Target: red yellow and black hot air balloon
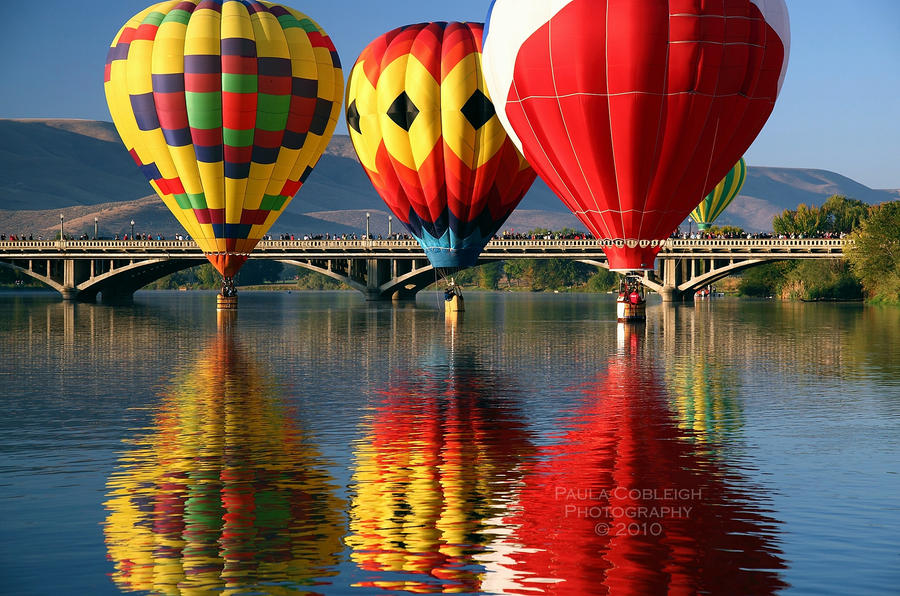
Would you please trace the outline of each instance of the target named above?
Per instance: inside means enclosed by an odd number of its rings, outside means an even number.
[[[381,36],[367,46],[352,69],[347,85],[346,116],[351,139],[368,177],[390,209],[416,237],[434,267],[451,271],[475,265],[480,252],[519,203],[536,176],[506,135],[487,92],[481,66],[482,23],[435,22],[400,27]]]
[[[110,112],[124,144],[157,193],[225,279],[226,289],[233,292],[233,278],[252,250],[302,186],[324,150],[336,126],[343,90],[343,77],[337,52],[326,33],[304,14],[280,4],[251,0],[173,0],[155,4],[131,18],[113,39],[105,70],[105,90]]]
[[[611,241],[604,247],[611,270],[651,270],[660,245],[734,165],[758,135],[772,111],[785,77],[790,45],[789,20],[784,0],[729,0],[721,3],[683,0],[494,0],[486,28],[483,56],[485,77],[499,117],[522,153],[549,186],[596,237]]]

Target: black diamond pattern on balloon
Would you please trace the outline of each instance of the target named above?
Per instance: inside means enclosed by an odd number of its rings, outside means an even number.
[[[347,111],[347,122],[349,126],[359,134],[361,134],[360,123],[360,116],[356,105],[356,101],[354,99]]]
[[[486,124],[495,114],[495,109],[491,101],[486,97],[482,91],[477,89],[461,109],[462,113],[473,126],[477,130]]]
[[[404,90],[395,100],[388,109],[387,114],[395,123],[403,129],[408,132],[419,113],[418,109],[409,97]]]

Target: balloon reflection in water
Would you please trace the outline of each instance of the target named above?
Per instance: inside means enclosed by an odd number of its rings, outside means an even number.
[[[681,361],[677,361],[667,372],[667,379],[671,394],[669,400],[679,421],[678,427],[697,441],[721,444],[742,425],[740,408],[730,387],[733,382],[726,374],[725,370],[712,359],[701,352],[696,352]]]
[[[503,521],[516,529],[505,538],[506,548],[493,591],[515,594],[735,594],[768,594],[785,587],[776,571],[785,567],[776,545],[777,522],[764,514],[753,490],[747,487],[737,471],[683,435],[678,418],[668,409],[666,391],[650,360],[642,356],[639,336],[627,333],[623,348],[596,382],[581,388],[585,395],[585,406],[574,415],[559,444],[547,448],[547,460],[536,461],[524,477],[516,510]]]
[[[335,488],[316,448],[291,419],[289,411],[277,400],[274,388],[262,370],[226,334],[210,345],[190,368],[175,379],[156,416],[152,432],[134,439],[135,448],[122,456],[119,467],[109,480],[105,537],[109,556],[116,566],[112,578],[120,590],[183,593],[239,590],[265,583],[265,593],[292,592],[286,586],[307,585],[335,573],[331,567],[337,564],[345,527],[341,515],[346,503],[334,495]]]
[[[521,477],[517,466],[534,451],[519,411],[497,395],[509,395],[511,383],[478,365],[474,358],[451,354],[451,366],[426,366],[406,374],[406,380],[384,392],[382,401],[376,405],[370,430],[357,448],[348,545],[353,549],[351,559],[370,575],[358,586],[419,593],[450,593],[479,591],[485,572],[478,559],[495,538],[491,520],[497,522],[514,498],[514,486]]]

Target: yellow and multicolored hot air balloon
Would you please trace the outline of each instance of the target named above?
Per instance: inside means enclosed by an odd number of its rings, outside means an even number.
[[[475,265],[480,252],[515,208],[537,176],[508,138],[489,99],[481,67],[483,24],[434,22],[401,27],[376,38],[361,54],[349,76],[346,99],[348,131],[360,160],[370,180],[387,205],[417,239],[435,268],[451,271]]]
[[[691,213],[690,217],[697,223],[700,230],[706,230],[730,204],[739,193],[745,181],[747,165],[745,161],[742,157],[732,169],[700,203]]]
[[[277,3],[248,0],[174,0],[155,4],[131,18],[113,39],[106,64],[105,91],[112,118],[126,147],[154,189],[225,279],[226,287],[233,291],[233,278],[250,253],[304,183],[325,148],[336,126],[343,92],[343,76],[337,52],[327,34],[306,15]]]

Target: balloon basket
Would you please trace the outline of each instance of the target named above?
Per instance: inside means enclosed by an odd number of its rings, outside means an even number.
[[[646,303],[642,300],[634,304],[628,300],[620,300],[617,301],[617,322],[642,322],[646,320]]]
[[[445,313],[448,317],[453,313],[461,313],[465,311],[464,300],[462,296],[456,294],[445,300]]]
[[[237,309],[237,296],[224,296],[221,294],[217,294],[217,311],[233,310]]]

